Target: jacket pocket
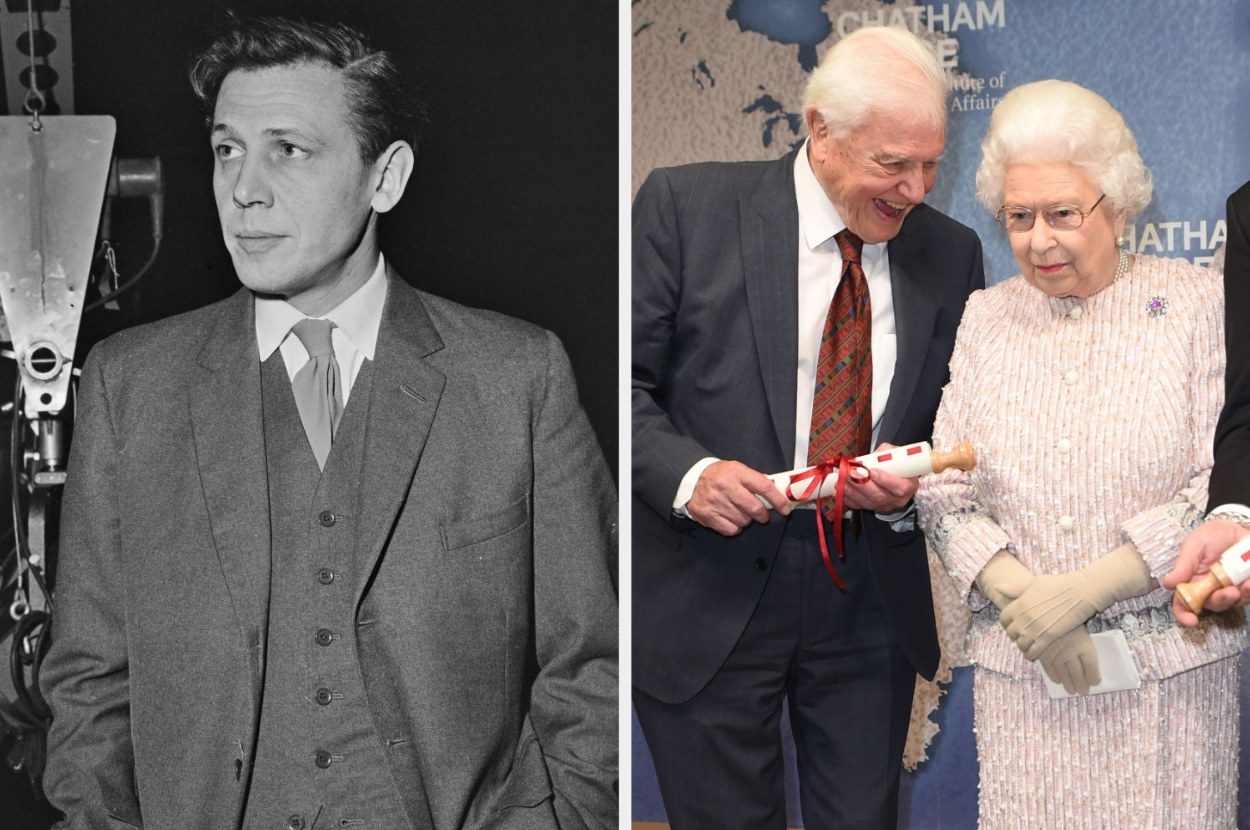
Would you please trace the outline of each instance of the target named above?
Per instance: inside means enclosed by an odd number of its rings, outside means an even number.
[[[529,494],[527,493],[521,498],[497,511],[481,515],[475,515],[453,523],[444,524],[439,528],[444,549],[450,551],[464,548],[502,536],[529,523]]]
[[[111,807],[107,808],[108,817],[111,821],[110,826],[122,827],[141,828],[143,827],[142,819],[138,811],[137,806],[128,805],[117,807]]]
[[[520,744],[514,756],[513,765],[496,804],[496,812],[517,808],[534,808],[553,798],[552,787],[543,752],[527,718],[522,731]]]

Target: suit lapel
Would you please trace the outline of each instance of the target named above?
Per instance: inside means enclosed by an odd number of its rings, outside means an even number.
[[[740,211],[742,257],[748,304],[767,402],[783,459],[790,460],[794,448],[797,357],[798,302],[797,293],[798,255],[798,213],[793,181],[793,166],[799,149],[788,154],[769,168],[755,192],[744,198]]]
[[[444,346],[417,293],[390,271],[387,296],[377,345],[371,395],[368,407],[361,484],[361,530],[356,560],[360,565],[355,597],[359,602],[410,487],[418,461],[425,446],[447,378],[423,359]]]
[[[189,394],[189,406],[200,480],[204,492],[213,539],[241,631],[250,649],[259,649],[267,625],[270,553],[270,520],[260,382],[260,366],[255,338],[252,294],[244,288],[222,306],[216,324],[199,355]]]
[[[934,287],[926,282],[926,276],[933,272],[934,264],[930,261],[920,235],[914,230],[921,217],[917,214],[927,208],[920,205],[906,221],[899,234],[888,244],[888,252],[897,342],[897,358],[888,400],[880,422],[878,441],[890,441],[902,422],[920,377],[940,306],[934,300]]]

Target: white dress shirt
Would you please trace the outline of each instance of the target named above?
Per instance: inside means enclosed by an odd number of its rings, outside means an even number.
[[[796,467],[806,466],[811,424],[817,363],[823,329],[843,265],[841,253],[834,236],[847,227],[822,189],[810,166],[805,148],[796,158],[794,172],[800,234],[798,253],[798,349],[795,447],[794,463]],[[871,413],[873,426],[872,446],[878,443],[878,424],[887,401],[896,361],[897,347],[887,243],[864,243],[860,262],[870,291],[871,312],[872,390]]]
[[[794,463],[796,468],[806,466],[814,398],[816,367],[825,320],[842,272],[843,260],[834,236],[847,226],[821,187],[810,166],[806,146],[795,158],[794,175],[799,224],[798,253],[798,323]],[[896,361],[897,347],[887,243],[864,243],[860,262],[869,288],[871,306],[872,392],[871,414],[873,426],[872,445],[878,444],[878,423],[887,401]],[[682,515],[702,472],[719,458],[707,457],[696,463],[684,476],[674,499],[674,510]],[[762,470],[766,473],[784,472],[780,470]]]
[[[386,269],[383,257],[379,254],[378,265],[365,284],[323,317],[334,323],[331,340],[343,381],[344,407],[364,361],[373,359],[387,290]],[[293,326],[306,316],[283,299],[257,295],[255,299],[255,319],[257,343],[261,362],[267,360],[275,351],[280,349],[288,375],[292,379],[310,358],[299,338],[290,333]]]

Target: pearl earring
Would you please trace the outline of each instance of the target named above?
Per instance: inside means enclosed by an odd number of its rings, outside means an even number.
[[[1123,236],[1116,236],[1116,243],[1117,247],[1123,247],[1125,240]]]

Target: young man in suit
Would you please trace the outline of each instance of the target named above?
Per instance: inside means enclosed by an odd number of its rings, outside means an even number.
[[[868,480],[845,485],[847,517],[834,516],[827,533],[841,533],[846,558],[831,560],[840,585],[827,572],[815,512],[792,509],[765,474],[929,437],[967,294],[984,285],[981,248],[973,232],[922,204],[943,153],[947,79],[927,45],[901,29],[869,28],[848,36],[832,48],[810,79],[804,103],[810,138],[801,148],[774,163],[696,164],[653,172],[636,196],[633,218],[633,672],[635,708],[653,755],[670,823],[681,828],[785,828],[780,723],[782,701],[787,699],[797,750],[804,826],[891,828],[896,818],[898,777],[916,673],[931,677],[939,660],[925,548],[909,507],[917,482],[874,471]]]
[[[216,198],[223,234],[244,289],[217,305],[122,333],[94,349],[85,367],[64,507],[59,589],[43,683],[53,714],[45,789],[72,829],[121,824],[153,827],[601,828],[616,822],[616,606],[609,565],[615,496],[598,444],[580,407],[567,359],[554,335],[515,320],[467,308],[410,288],[389,267],[378,249],[377,220],[402,197],[413,163],[413,117],[391,59],[346,25],[263,18],[235,23],[196,61],[191,79],[209,117]]]

